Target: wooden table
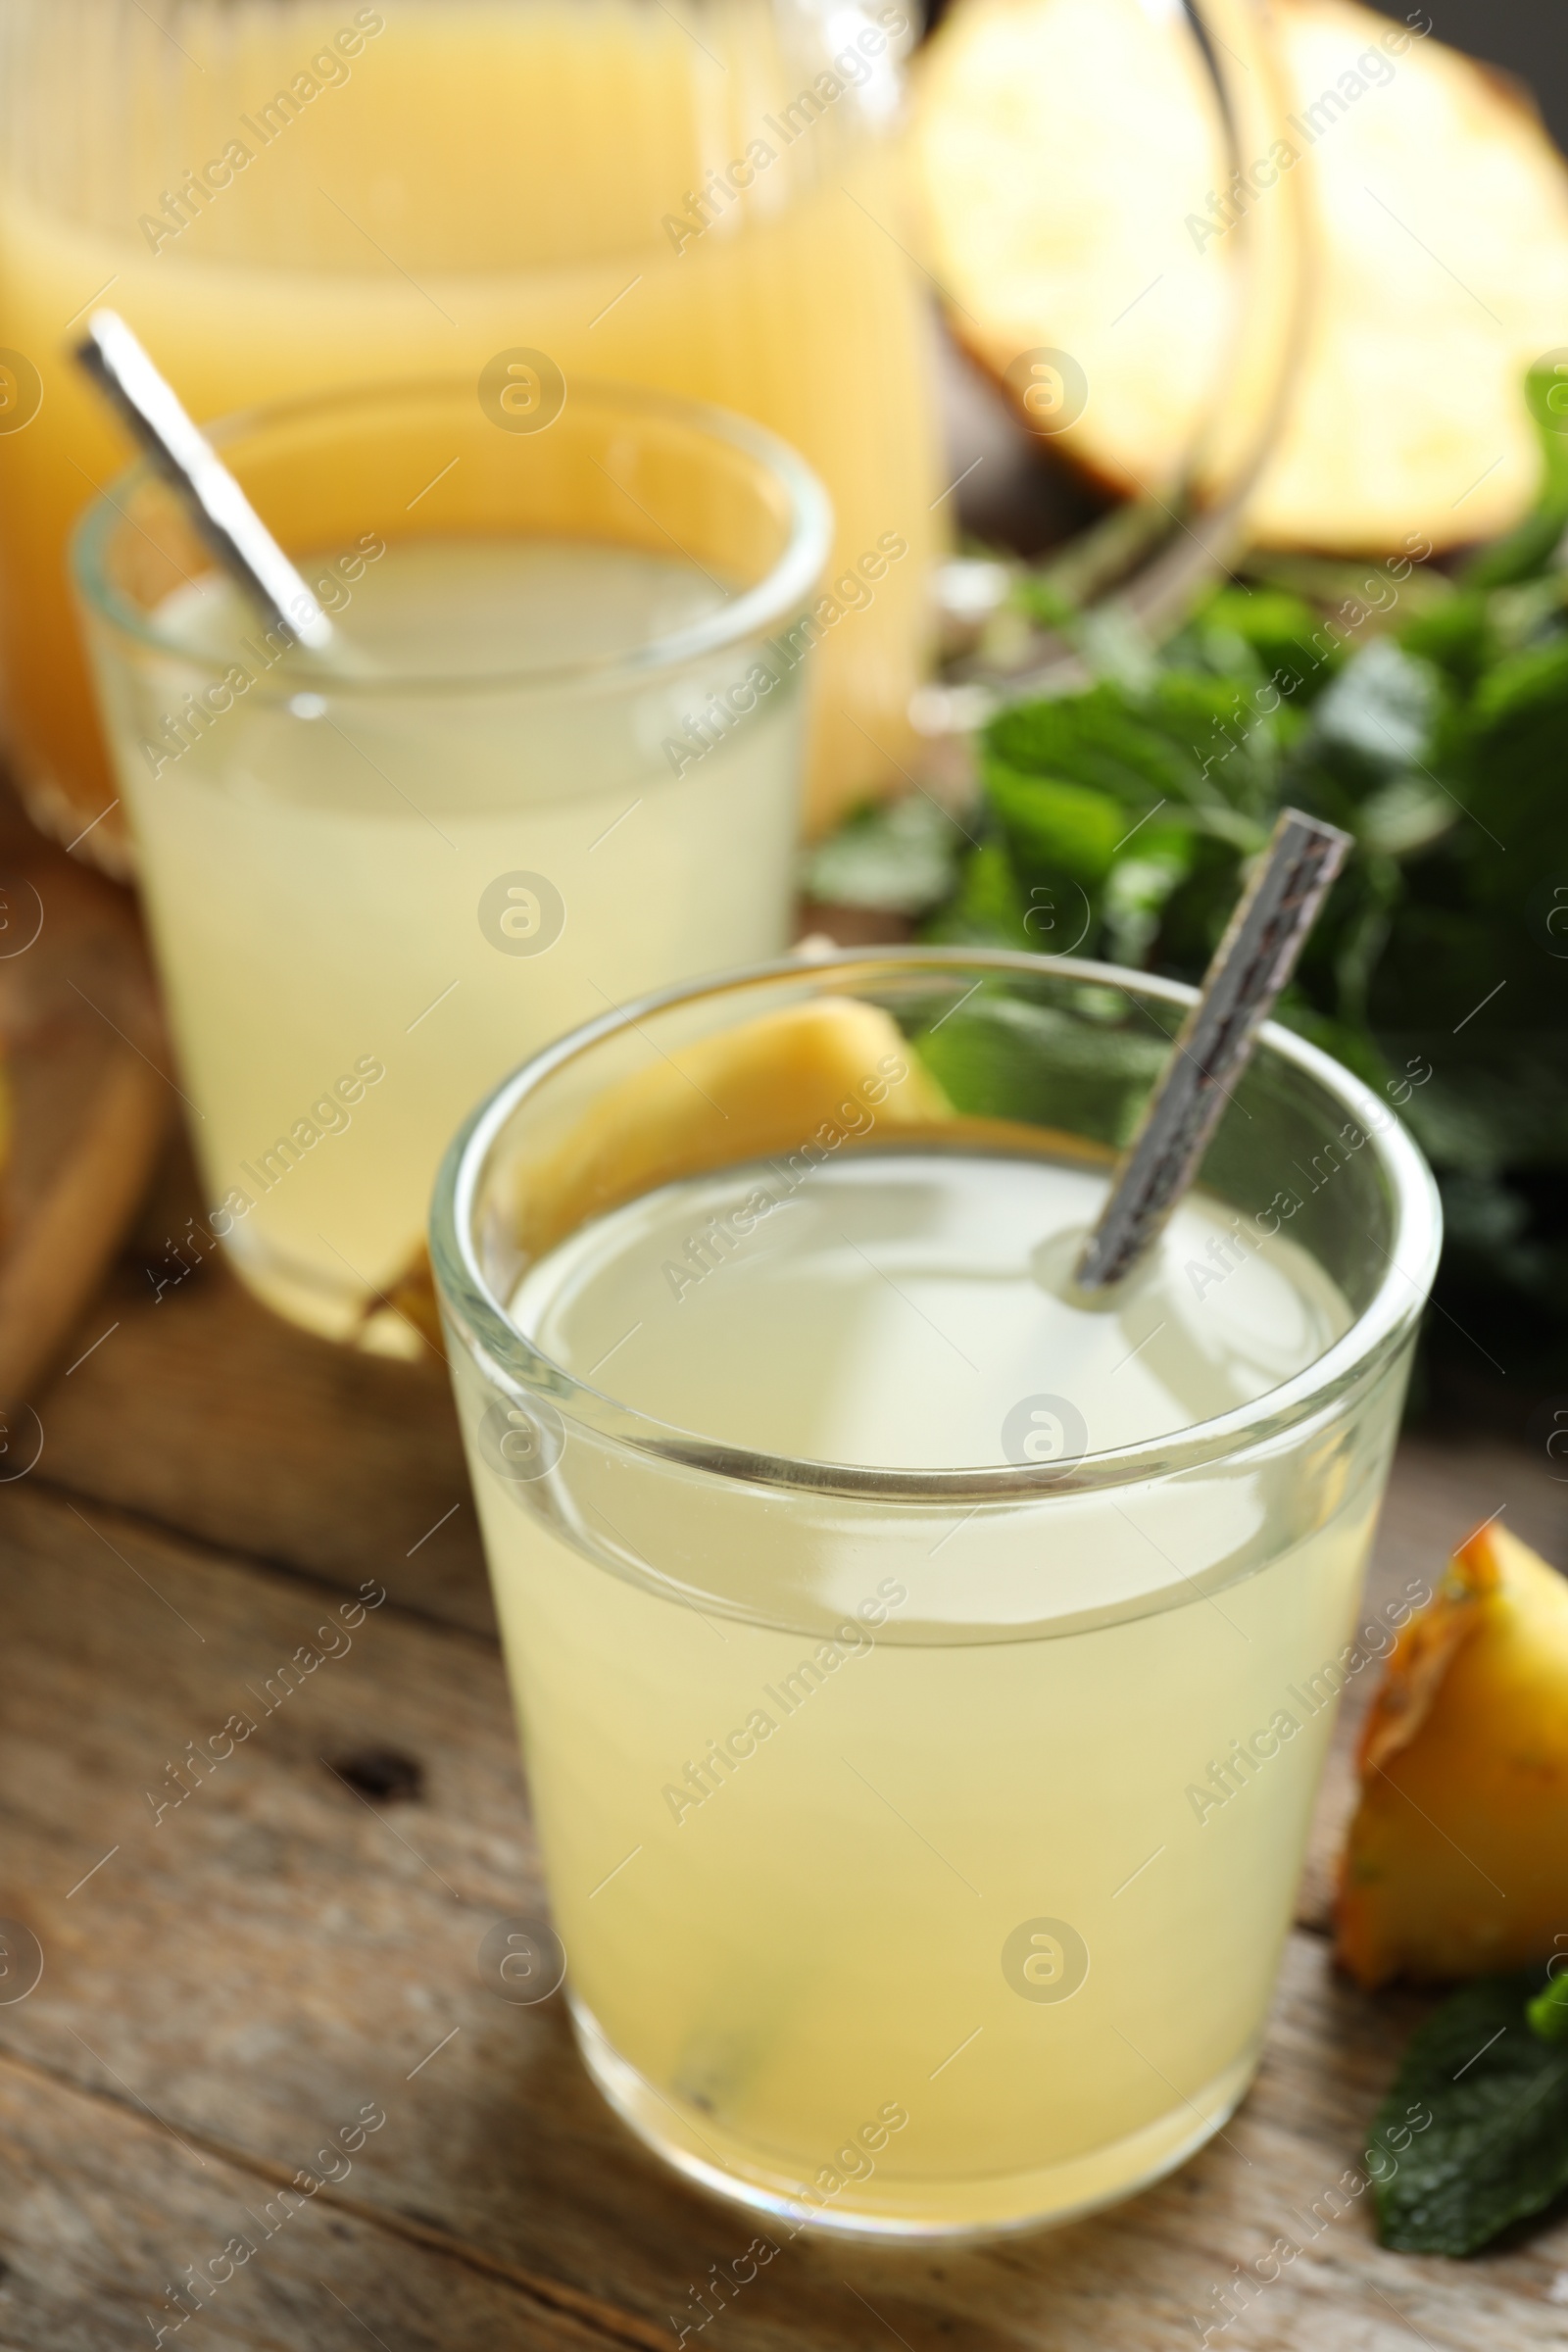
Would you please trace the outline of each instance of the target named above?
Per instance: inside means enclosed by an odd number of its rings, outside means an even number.
[[[6,1674],[1,1910],[33,1931],[44,1958],[37,1988],[0,2008],[0,2343],[33,2352],[100,2352],[157,2341],[340,2352],[674,2345],[757,2228],[666,2176],[617,2125],[580,2072],[561,2002],[510,2007],[481,1984],[475,1949],[496,1919],[539,1909],[540,1881],[470,1502],[441,1366],[371,1360],[294,1335],[212,1267],[157,1298],[134,1250],[94,1303],[38,1404],[45,1448],[36,1469],[0,1490]],[[1568,2342],[1568,2226],[1468,2266],[1382,2253],[1363,2203],[1321,2225],[1304,2218],[1348,2166],[1419,2003],[1363,1996],[1334,1975],[1324,1935],[1325,1872],[1349,1789],[1341,1748],[1258,2083],[1225,2135],[1165,2184],[1097,2222],[982,2250],[903,2255],[796,2238],[708,2324],[730,2352],[802,2344],[905,2352],[1178,2348],[1222,2317],[1214,2293],[1282,2234],[1312,2242],[1214,2343],[1296,2352],[1507,2351]],[[1496,1445],[1413,1442],[1401,1452],[1377,1558],[1379,1586],[1433,1573],[1452,1543],[1504,1503],[1516,1531],[1562,1559],[1564,1488],[1537,1461]],[[367,1579],[389,1594],[352,1639],[179,1806],[154,1815],[188,1741],[208,1740]],[[178,2328],[174,2286],[243,2232],[259,2249]],[[139,1252],[157,1258],[183,1212],[177,1189],[158,1201]],[[318,2154],[367,2111],[385,2119],[346,2160]],[[338,2177],[290,2208],[278,2196],[301,2167]]]

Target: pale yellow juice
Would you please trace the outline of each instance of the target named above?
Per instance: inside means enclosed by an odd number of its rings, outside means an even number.
[[[297,653],[266,666],[264,634],[236,591],[212,573],[169,599],[156,615],[161,632],[214,663],[235,662],[254,682],[197,724],[184,694],[213,673],[168,656],[138,674],[106,661],[103,679],[212,1226],[252,1287],[274,1307],[335,1338],[354,1336],[420,1248],[433,1171],[450,1133],[479,1095],[555,1035],[660,982],[782,949],[788,932],[804,704],[797,669],[737,729],[676,774],[662,746],[694,692],[689,673],[636,692],[550,693],[553,669],[629,654],[721,608],[723,591],[693,563],[600,544],[437,538],[396,543],[356,568],[340,627],[391,682],[383,695],[337,696]],[[399,694],[397,679],[436,674],[448,682],[437,694]],[[380,1317],[371,1344],[407,1345],[407,1327]],[[519,690],[487,692],[482,681],[499,671]]]
[[[800,2222],[895,2230],[984,2230],[1087,2209],[1170,2167],[1225,2118],[1255,2064],[1393,1429],[1383,1406],[1309,1506],[1297,1444],[1162,1484],[928,1511],[887,1509],[874,1528],[848,1499],[812,1510],[760,1489],[739,1552],[714,1484],[697,1469],[644,1474],[571,1431],[559,1477],[517,1478],[479,1429],[475,1480],[579,2034],[600,2083],[640,2131],[688,2171]],[[841,1156],[800,1180],[775,1161],[678,1183],[584,1226],[525,1274],[511,1311],[541,1353],[670,1430],[824,1464],[928,1469],[1073,1460],[1176,1433],[1250,1404],[1317,1359],[1350,1325],[1345,1298],[1305,1251],[1197,1194],[1179,1209],[1152,1266],[1114,1304],[1069,1304],[1062,1279],[1105,1186],[1092,1167],[914,1148]]]
[[[902,538],[908,557],[826,608],[811,806],[818,817],[867,783],[895,776],[922,648],[926,573],[940,527],[921,292],[905,251],[894,155],[876,131],[894,101],[891,38],[874,12],[846,11],[833,45],[857,59],[821,98],[808,57],[780,35],[794,13],[744,0],[692,12],[636,0],[391,0],[381,7],[219,4],[180,10],[177,40],[128,0],[20,0],[0,28],[0,63],[15,116],[0,172],[0,340],[37,369],[43,401],[24,430],[0,430],[0,617],[10,719],[25,773],[68,840],[111,800],[67,597],[65,545],[70,522],[124,460],[124,444],[68,357],[93,300],[122,312],[198,418],[303,391],[389,378],[470,375],[515,347],[544,350],[565,374],[648,385],[718,403],[765,423],[808,458],[835,499],[838,539],[824,593],[887,534]]]

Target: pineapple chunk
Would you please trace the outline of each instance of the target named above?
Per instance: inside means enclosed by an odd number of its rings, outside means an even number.
[[[819,1156],[853,1139],[939,1123],[953,1116],[943,1094],[918,1063],[889,1013],[849,998],[817,998],[707,1037],[609,1089],[552,1152],[516,1169],[516,1227],[529,1253],[545,1250],[588,1218],[678,1177],[816,1145]]]
[[[889,1013],[851,999],[818,998],[705,1038],[608,1089],[554,1149],[520,1161],[512,1173],[513,1236],[530,1257],[541,1254],[589,1218],[681,1176],[814,1146],[816,1157],[894,1128],[907,1133],[954,1120],[944,1093],[921,1067]],[[422,1244],[385,1295],[375,1298],[367,1317],[390,1309],[443,1353],[440,1318],[428,1257]]]
[[[1397,1976],[1439,1981],[1523,1966],[1548,1957],[1568,1927],[1568,1584],[1524,1544],[1493,1524],[1469,1540],[1454,1556],[1437,1595],[1400,1633],[1361,1737],[1361,1793],[1342,1860],[1337,1915],[1339,1958],[1369,1987]]]

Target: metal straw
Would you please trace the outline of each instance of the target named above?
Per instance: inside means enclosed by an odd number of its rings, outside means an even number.
[[[270,626],[280,628],[321,659],[342,661],[342,644],[320,605],[128,326],[115,312],[95,310],[75,357],[109,396],[135,439],[189,505],[193,520],[217,559],[261,607]]]
[[[1124,1279],[1144,1257],[1192,1181],[1218,1117],[1253,1052],[1257,1031],[1289,978],[1351,841],[1346,832],[1289,808],[1278,818],[1269,846],[1233,915],[1205,975],[1201,995],[1183,1024],[1075,1270],[1074,1282],[1081,1291],[1100,1291]]]

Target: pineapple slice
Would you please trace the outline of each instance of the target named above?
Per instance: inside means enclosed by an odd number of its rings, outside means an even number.
[[[932,40],[919,74],[917,140],[933,268],[948,296],[953,329],[985,368],[1021,400],[1019,366],[1042,349],[1069,352],[1087,382],[1086,402],[1057,444],[1074,462],[1117,490],[1168,495],[1203,416],[1222,391],[1245,414],[1257,384],[1218,384],[1244,284],[1242,242],[1254,228],[1267,247],[1283,205],[1303,190],[1315,231],[1316,294],[1285,430],[1253,493],[1248,524],[1257,543],[1380,555],[1423,536],[1439,548],[1480,540],[1512,525],[1535,496],[1540,455],[1521,388],[1530,366],[1568,343],[1568,172],[1526,99],[1502,79],[1433,39],[1347,0],[1283,0],[1273,13],[1290,92],[1273,158],[1256,122],[1244,129],[1247,221],[1226,194],[1221,126],[1179,11],[1137,0],[960,0]]]
[[[950,1123],[955,1117],[942,1091],[920,1065],[891,1016],[881,1008],[849,999],[821,998],[760,1017],[698,1042],[608,1089],[553,1149],[520,1161],[512,1172],[512,1236],[529,1257],[541,1254],[589,1218],[676,1178],[770,1154],[823,1156],[893,1128],[906,1133]],[[371,1302],[369,1316],[391,1310],[442,1353],[440,1318],[428,1257],[422,1244],[387,1293]]]
[[[1371,1987],[1398,1975],[1437,1981],[1525,1966],[1548,1957],[1568,1933],[1568,1583],[1523,1544],[1494,1524],[1470,1539],[1455,1555],[1434,1599],[1401,1631],[1362,1734],[1360,1796],[1342,1859],[1337,1914],[1337,1955],[1362,1984]]]
[[[814,1150],[817,1158],[887,1129],[931,1126],[953,1116],[941,1091],[919,1064],[888,1012],[856,1000],[825,997],[766,1014],[701,1040],[609,1089],[554,1150],[514,1171],[517,1236],[530,1255],[541,1252],[588,1218],[679,1177],[772,1154]]]

